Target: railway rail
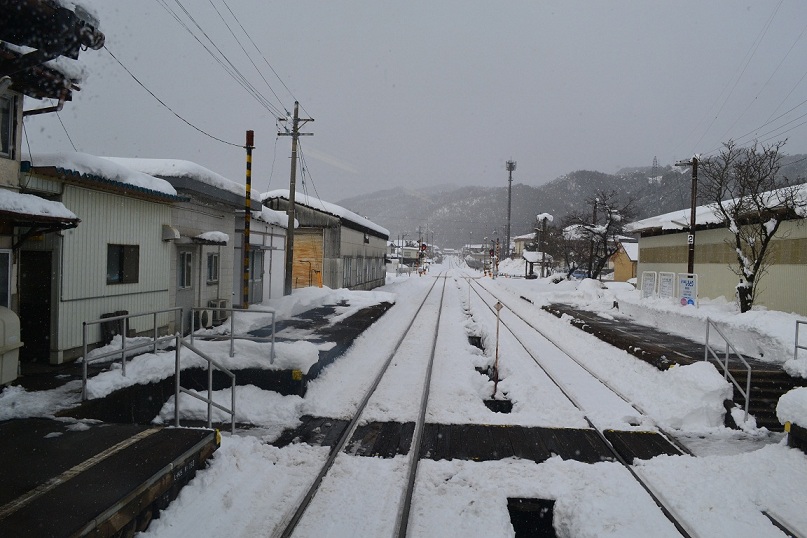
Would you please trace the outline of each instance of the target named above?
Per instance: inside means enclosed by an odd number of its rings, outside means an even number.
[[[534,333],[547,341],[577,366],[639,413],[654,423],[653,428],[683,455],[695,456],[690,450],[682,444],[669,432],[655,423],[640,406],[633,402],[620,391],[604,380],[589,368],[560,342],[511,307],[513,299],[493,292],[477,280],[466,276],[469,288],[493,315],[497,315],[495,306],[497,302],[504,306],[517,323],[521,323]],[[541,360],[517,333],[512,324],[500,318],[500,322],[547,376],[570,401],[574,405],[584,413],[585,419],[616,459],[648,494],[666,517],[682,535],[688,538],[699,535],[684,522],[680,516],[676,515],[674,509],[666,505],[661,494],[626,461],[605,434],[605,429],[596,425],[589,419],[585,409],[560,378],[543,365]],[[768,511],[762,513],[778,528],[788,536],[794,537],[799,536]],[[486,294],[491,298],[486,300],[482,293]]]
[[[439,298],[435,321],[428,336],[430,340],[430,352],[423,376],[423,384],[419,398],[420,403],[415,425],[413,445],[408,452],[406,475],[406,486],[402,492],[395,523],[395,535],[401,537],[406,535],[419,458],[417,448],[422,438],[428,401],[430,383],[447,279],[444,274],[439,274],[434,280],[402,335],[384,361],[377,375],[359,403],[353,416],[330,451],[328,456],[311,485],[301,497],[295,508],[280,524],[273,535],[283,537],[291,537],[302,520],[305,513],[317,494],[323,481],[348,443],[359,424],[372,398],[377,391],[403,345],[408,341],[424,342],[424,323],[420,316],[425,316],[424,307]],[[442,286],[437,285],[442,281]]]

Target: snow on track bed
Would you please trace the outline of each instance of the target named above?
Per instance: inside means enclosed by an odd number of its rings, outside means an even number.
[[[301,497],[299,505],[274,532],[274,536],[338,536],[355,535],[358,527],[364,530],[358,535],[377,536],[388,535],[406,528],[414,478],[418,461],[417,450],[409,450],[408,454],[379,462],[374,458],[357,457],[342,452],[358,424],[365,424],[376,419],[415,421],[415,446],[422,434],[424,409],[428,396],[429,382],[445,292],[445,278],[438,277],[433,283],[411,321],[404,330],[357,409],[353,417],[308,491]],[[377,506],[354,502],[355,491],[361,491],[363,497],[368,490],[378,493],[373,496]],[[317,515],[311,518],[306,518],[309,509]],[[368,518],[368,510],[381,516]]]

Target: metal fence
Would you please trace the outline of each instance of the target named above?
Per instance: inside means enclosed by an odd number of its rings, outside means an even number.
[[[159,336],[159,326],[157,322],[157,315],[173,312],[175,316],[179,313],[179,320],[180,334],[182,334],[182,308],[175,307],[166,309],[142,313],[113,316],[83,322],[83,357],[82,380],[82,400],[87,400],[87,380],[89,363],[111,358],[115,359],[119,358],[121,362],[122,375],[126,376],[126,355],[149,348],[156,354],[159,343],[170,341],[176,338],[174,334]],[[98,354],[88,357],[89,338],[88,333],[90,326],[99,325],[120,322],[121,348]],[[129,322],[132,318],[145,317],[152,316],[152,333],[147,342],[135,343],[126,342],[129,326]]]
[[[275,344],[276,311],[272,309],[251,309],[200,307],[192,308],[191,322],[190,343],[193,344],[195,339],[214,340],[219,340],[226,336],[230,341],[230,357],[234,357],[234,344],[235,340],[247,340],[257,342],[271,342],[270,359],[270,364],[274,364],[275,352],[274,348]],[[260,337],[245,335],[235,335],[235,318],[237,314],[243,314],[245,313],[271,314],[271,336],[267,337]],[[230,326],[228,335],[212,334],[196,334],[196,318],[204,311],[211,311],[223,313],[229,313],[228,319]]]

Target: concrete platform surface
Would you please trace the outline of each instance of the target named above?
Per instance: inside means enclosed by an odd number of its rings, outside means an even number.
[[[39,418],[4,421],[0,425],[0,474],[3,486],[0,490],[0,536],[110,536],[124,529],[143,528],[158,511],[169,503],[218,447],[216,431],[202,429],[180,429],[132,425],[77,422]]]

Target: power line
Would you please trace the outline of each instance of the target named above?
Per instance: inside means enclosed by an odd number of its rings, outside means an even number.
[[[272,104],[269,100],[260,93],[228,58],[179,0],[174,0],[182,11],[215,50],[213,50],[197,36],[180,15],[167,5],[166,0],[156,0],[161,7],[163,7],[176,22],[187,31],[224,70],[231,78],[245,89],[262,107],[266,109],[274,115],[283,115],[281,109]]]
[[[63,122],[58,112],[56,112],[56,116],[64,131],[74,151],[78,152],[78,151]]]
[[[703,139],[709,131],[723,110],[747,69],[757,50],[768,30],[775,16],[782,4],[784,0],[780,0],[765,24],[759,35],[752,44],[751,49],[746,54],[747,58],[740,72],[736,77],[732,86],[719,108],[717,112],[695,145],[696,148],[701,145]]]
[[[145,90],[164,107],[180,120],[189,126],[206,136],[221,143],[231,146],[243,148],[245,146],[241,144],[232,143],[217,137],[207,132],[193,124],[181,116],[156,95],[137,78],[104,44],[104,50],[131,76],[133,80]]]

